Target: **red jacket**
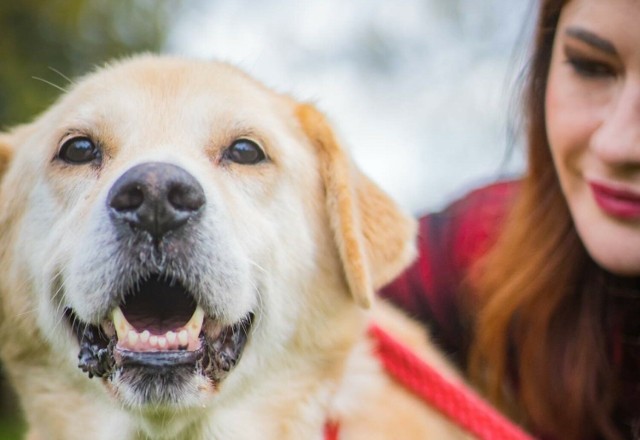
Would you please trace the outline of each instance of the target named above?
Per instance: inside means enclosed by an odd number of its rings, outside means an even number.
[[[500,227],[517,190],[517,181],[508,181],[493,184],[474,191],[449,206],[441,212],[424,216],[420,219],[418,243],[419,257],[407,271],[380,292],[381,296],[392,301],[418,320],[427,323],[435,340],[460,366],[465,364],[468,350],[471,324],[465,313],[465,297],[462,293],[464,279],[469,273],[470,266],[491,246],[499,231]]]

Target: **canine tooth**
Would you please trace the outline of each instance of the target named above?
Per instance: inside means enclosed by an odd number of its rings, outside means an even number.
[[[204,311],[199,305],[197,307],[188,323],[184,326],[193,334],[197,337],[201,330],[204,318]]]
[[[177,336],[175,332],[171,331],[168,331],[165,336],[168,343],[170,344],[174,344],[176,341]]]
[[[139,337],[139,334],[136,332],[132,330],[131,329],[128,333],[128,339],[129,345],[133,347],[138,341]]]
[[[157,342],[159,347],[161,348],[165,348],[167,345],[167,339],[164,337],[161,336],[157,338]]]
[[[120,308],[116,307],[112,313],[112,320],[119,340],[127,336],[128,332],[134,328],[128,323],[128,322],[124,316]]]
[[[178,341],[180,346],[184,346],[188,345],[189,340],[189,336],[187,330],[181,330],[178,334]]]
[[[158,344],[158,337],[155,335],[151,335],[149,339],[149,344],[154,347]]]
[[[149,340],[150,336],[150,332],[146,330],[144,330],[140,335],[140,340],[144,343],[145,343]]]

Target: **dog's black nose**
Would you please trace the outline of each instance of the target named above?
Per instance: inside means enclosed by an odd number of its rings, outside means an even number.
[[[124,173],[115,183],[108,194],[107,203],[111,217],[114,221],[123,221],[135,228],[146,231],[151,234],[154,238],[159,239],[167,233],[180,227],[200,212],[206,201],[203,188],[195,178],[185,170],[175,165],[164,163],[149,162],[135,166]]]

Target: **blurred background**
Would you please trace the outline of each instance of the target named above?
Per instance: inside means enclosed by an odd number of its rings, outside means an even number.
[[[270,86],[315,104],[329,116],[360,167],[414,214],[436,210],[473,187],[501,178],[519,175],[523,166],[518,127],[520,72],[527,59],[528,44],[536,8],[533,0],[329,0],[143,0],[115,2],[106,0],[27,0],[0,2],[0,131],[33,118],[55,100],[71,80],[112,59],[143,51],[163,52],[233,62]],[[0,440],[20,438],[21,424],[15,403],[0,372]]]

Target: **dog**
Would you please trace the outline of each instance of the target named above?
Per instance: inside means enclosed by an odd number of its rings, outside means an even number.
[[[354,165],[323,114],[312,105],[271,90],[231,65],[169,56],[142,55],[111,63],[71,85],[69,91],[33,122],[0,135],[0,353],[8,376],[17,391],[28,425],[27,439],[322,439],[328,422],[339,424],[340,439],[438,439],[469,438],[467,433],[386,375],[366,330],[373,322],[401,341],[452,381],[460,381],[458,374],[427,338],[424,329],[375,297],[374,292],[401,272],[414,259],[416,223]]]

